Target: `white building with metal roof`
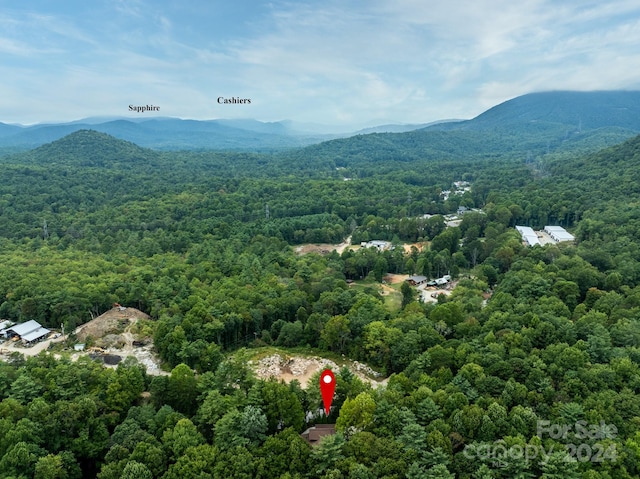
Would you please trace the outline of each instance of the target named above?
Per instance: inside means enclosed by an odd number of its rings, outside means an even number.
[[[41,327],[31,332],[21,336],[22,341],[26,344],[34,343],[44,338],[51,332],[48,328]]]
[[[520,233],[523,239],[527,244],[528,246],[541,245],[537,235],[531,227],[525,226],[515,226],[516,230]]]
[[[574,241],[575,237],[571,234],[566,231],[563,227],[559,226],[545,226],[544,230],[553,240],[557,242],[570,241]]]
[[[51,331],[43,326],[35,320],[31,320],[27,322],[8,327],[0,331],[0,333],[6,338],[17,336],[21,338],[25,344],[33,343],[47,336]]]
[[[377,240],[370,240],[372,241],[365,242],[361,242],[361,247],[367,248],[374,247],[378,249],[379,251],[383,251],[389,249],[391,245],[391,243],[387,241]]]

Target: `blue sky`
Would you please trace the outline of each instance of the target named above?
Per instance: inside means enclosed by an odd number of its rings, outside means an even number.
[[[90,116],[132,116],[127,105],[160,105],[159,115],[192,119],[253,118],[263,121],[291,120],[332,125],[367,126],[389,122],[419,123],[451,118],[470,118],[505,100],[534,91],[568,89],[581,90],[640,89],[640,3],[636,0],[519,0],[325,0],[321,1],[121,0],[27,0],[20,2],[0,0],[0,121],[26,124],[51,121],[68,121]],[[220,96],[252,99],[249,105],[220,105],[215,101]]]

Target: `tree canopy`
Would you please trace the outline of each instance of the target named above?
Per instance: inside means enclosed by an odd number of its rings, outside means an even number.
[[[530,477],[632,478],[640,475],[640,303],[639,138],[596,153],[538,152],[532,157],[500,148],[496,155],[470,153],[462,143],[440,156],[419,142],[391,157],[399,146],[384,136],[375,139],[383,149],[374,153],[361,139],[275,154],[192,152],[154,152],[89,131],[24,154],[3,157],[0,163],[0,317],[16,321],[37,320],[46,326],[72,328],[109,309],[114,302],[137,307],[152,315],[154,347],[171,372],[166,376],[149,377],[142,365],[130,360],[108,369],[83,356],[76,361],[44,352],[36,357],[7,356],[0,364],[0,477],[70,478],[287,477],[295,478]],[[338,432],[311,448],[299,434],[319,420],[319,391],[292,383],[259,380],[235,354],[239,349],[273,346],[361,361],[386,373],[385,385],[374,389],[346,369],[336,373],[337,389],[330,417]],[[457,283],[451,294],[431,303],[420,302],[413,286],[382,284],[387,273],[439,277],[448,272]],[[575,233],[576,243],[524,247],[514,225],[560,224]],[[302,243],[340,243],[350,236],[355,248],[301,255],[295,249]],[[615,428],[615,434],[581,437],[576,425]],[[571,427],[566,438],[540,430],[540,424]],[[359,248],[360,241],[389,240],[389,249]],[[470,209],[456,226],[447,226],[460,205]],[[453,181],[469,181],[470,189],[456,194]]]

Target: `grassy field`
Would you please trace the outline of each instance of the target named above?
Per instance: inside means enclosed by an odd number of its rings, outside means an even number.
[[[351,284],[351,288],[359,289],[363,291],[372,290],[375,292],[381,293],[385,306],[392,314],[397,312],[401,309],[402,297],[400,290],[401,283],[391,284],[381,284],[372,280],[360,280]]]
[[[397,284],[384,285],[388,287],[387,288],[388,294],[384,296],[385,301],[385,305],[391,313],[395,313],[401,310],[402,302],[402,293],[400,292],[400,288],[402,283],[395,283]]]

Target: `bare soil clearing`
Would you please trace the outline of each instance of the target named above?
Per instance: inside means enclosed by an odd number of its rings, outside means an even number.
[[[426,303],[438,303],[438,295],[442,295],[449,296],[457,285],[459,281],[455,281],[450,283],[444,288],[440,288],[431,286],[421,285],[416,288],[419,294],[422,301]]]
[[[414,247],[421,253],[423,249],[426,245],[426,243],[409,243],[403,245],[404,251],[406,253],[411,253],[411,248]]]
[[[321,255],[325,255],[330,253],[335,250],[338,254],[342,254],[344,250],[352,246],[351,243],[351,236],[349,236],[345,241],[339,244],[326,244],[322,243],[318,244],[306,244],[297,246],[295,250],[297,254],[302,255],[312,253],[316,253]]]
[[[102,347],[102,340],[109,335],[122,335],[125,330],[129,327],[130,323],[134,323],[139,319],[151,319],[150,316],[134,308],[121,308],[115,307],[81,326],[76,329],[75,333],[80,341],[85,341],[89,335],[96,340],[96,346]]]
[[[381,295],[384,296],[394,293],[397,293],[397,291],[389,286],[384,284],[382,284],[381,286],[380,284],[381,290]]]
[[[257,376],[262,379],[268,379],[272,377],[278,380],[283,380],[288,383],[294,380],[298,380],[303,388],[306,388],[311,378],[314,374],[327,368],[331,369],[336,373],[340,370],[340,366],[330,359],[322,358],[316,356],[310,357],[306,357],[299,355],[290,355],[283,353],[276,353],[257,360],[253,360],[249,361],[249,365],[255,371]],[[381,375],[366,365],[355,361],[348,361],[347,367],[357,376],[363,381],[368,382],[375,388],[386,385],[388,379],[378,379]]]
[[[93,338],[97,347],[103,348],[106,354],[119,356],[123,359],[129,356],[135,357],[138,361],[146,367],[148,374],[157,375],[165,375],[170,374],[160,369],[159,362],[153,350],[153,344],[151,338],[136,337],[131,331],[138,321],[152,319],[149,315],[134,308],[115,307],[77,329],[76,334],[80,341],[85,341],[89,337]],[[144,346],[134,346],[134,341],[145,342]]]
[[[392,274],[388,274],[383,278],[386,283],[393,284],[401,283],[405,281],[409,278],[409,275]]]

